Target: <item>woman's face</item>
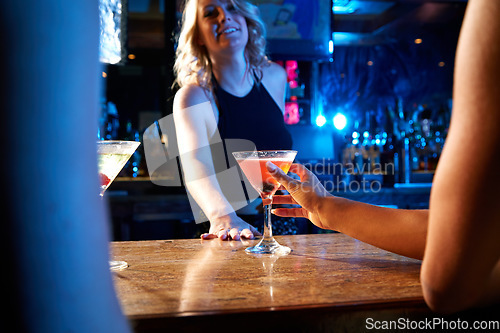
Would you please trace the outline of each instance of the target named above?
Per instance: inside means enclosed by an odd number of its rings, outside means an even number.
[[[231,50],[230,51],[244,50],[248,40],[248,31],[245,18],[235,9],[230,0],[199,0],[197,18],[197,22],[199,33],[199,38],[198,43],[205,46],[211,55]]]

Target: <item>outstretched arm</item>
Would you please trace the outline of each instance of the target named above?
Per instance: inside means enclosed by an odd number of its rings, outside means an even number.
[[[279,216],[291,216],[308,218],[316,225],[321,228],[335,230],[383,249],[410,257],[421,259],[424,252],[427,229],[428,210],[404,210],[385,208],[336,197],[328,193],[319,182],[315,175],[300,164],[293,164],[290,171],[297,174],[302,180],[298,181],[286,175],[281,170],[268,163],[268,168],[274,172],[273,176],[289,191],[290,195],[284,196],[274,196],[273,203],[279,204],[300,204],[301,208],[279,208],[272,211]]]
[[[217,129],[217,124],[211,104],[203,89],[197,86],[187,86],[182,88],[177,92],[174,102],[174,117],[177,135],[178,146],[184,173],[184,180],[187,188],[206,216],[211,225],[209,233],[201,236],[205,239],[218,237],[223,240],[231,238],[237,240],[243,237],[251,239],[260,232],[237,216],[231,204],[223,194],[217,178],[212,156],[213,150],[220,146],[222,150],[222,145],[212,144],[216,142],[221,142]],[[225,155],[223,151],[218,154],[225,162]]]
[[[290,170],[301,175],[301,182],[295,181],[276,169],[274,177],[290,191],[291,195],[275,199],[275,203],[297,203],[303,207],[290,210],[276,209],[278,215],[307,217],[318,226],[340,231],[366,242],[397,253],[420,258],[425,248],[421,274],[422,287],[427,304],[434,310],[441,312],[455,312],[474,306],[500,302],[500,218],[497,189],[500,185],[498,143],[500,139],[500,86],[497,82],[500,71],[500,1],[480,0],[470,0],[459,41],[455,73],[453,115],[447,141],[434,180],[429,211],[401,211],[379,208],[331,196],[319,185],[315,176],[302,166],[295,166]]]

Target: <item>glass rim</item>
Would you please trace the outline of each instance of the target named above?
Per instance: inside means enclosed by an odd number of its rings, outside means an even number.
[[[139,141],[123,140],[97,140],[96,143],[99,144],[140,144],[140,142]]]
[[[139,147],[142,143],[137,141],[111,140],[101,140],[96,142],[96,147],[98,154],[128,154],[132,155]]]
[[[254,151],[249,150],[247,151],[238,151],[232,152],[232,154],[239,153],[251,153],[268,152],[274,152],[276,153],[281,152],[292,153],[296,153],[299,151],[293,150],[252,150]]]

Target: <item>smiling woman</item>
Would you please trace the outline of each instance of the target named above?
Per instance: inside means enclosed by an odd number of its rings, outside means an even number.
[[[234,189],[221,185],[220,179],[229,166],[226,162],[226,157],[233,159],[231,153],[226,146],[228,139],[243,139],[252,142],[257,149],[283,150],[292,148],[291,137],[284,125],[284,102],[286,82],[286,72],[282,67],[269,61],[265,53],[265,29],[257,7],[246,1],[238,0],[189,0],[185,6],[174,68],[176,76],[175,85],[179,87],[174,100],[174,117],[181,159],[186,179],[195,174],[196,181],[188,181],[186,185],[188,192],[200,207],[192,211],[204,211],[200,218],[195,217],[198,223],[202,219],[211,221],[210,231],[201,238],[241,239],[239,237],[252,238],[260,232],[236,215]],[[223,148],[221,154],[215,154],[217,145]],[[268,132],[274,135],[261,135]],[[197,111],[192,113],[194,105]],[[251,215],[256,213],[254,207]]]
[[[229,51],[231,53],[236,51],[243,52],[248,41],[248,32],[245,19],[231,2],[224,2],[218,1],[214,2],[209,0],[201,0],[198,9],[199,13],[197,21],[199,29],[198,43],[206,47],[209,54],[211,54],[211,60],[213,64],[216,60],[215,54],[219,54],[222,56]]]
[[[245,21],[244,27],[239,26],[247,31],[248,37],[248,41],[245,46],[246,49],[245,54],[248,59],[250,67],[256,70],[267,63],[267,58],[265,55],[265,27],[260,19],[257,7],[254,6],[244,1],[221,1],[191,0],[186,3],[183,16],[181,33],[178,40],[178,44],[174,69],[176,76],[176,80],[175,84],[181,87],[187,84],[193,83],[207,88],[211,88],[211,62],[209,58],[208,51],[203,45],[201,39],[201,28],[197,25],[202,18],[209,19],[216,23],[215,18],[223,18],[226,11],[230,13],[241,13],[236,16],[243,16]],[[202,15],[197,11],[203,11]]]

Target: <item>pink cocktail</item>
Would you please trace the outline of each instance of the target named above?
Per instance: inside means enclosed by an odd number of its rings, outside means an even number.
[[[240,167],[254,189],[259,193],[261,197],[267,204],[263,205],[265,214],[264,221],[264,230],[263,237],[257,245],[247,248],[246,251],[252,253],[285,255],[292,251],[290,248],[279,244],[274,238],[272,234],[271,214],[272,198],[280,185],[271,175],[268,171],[266,166],[267,162],[273,163],[287,173],[298,151],[288,150],[280,151],[256,151],[234,152],[233,154]]]

